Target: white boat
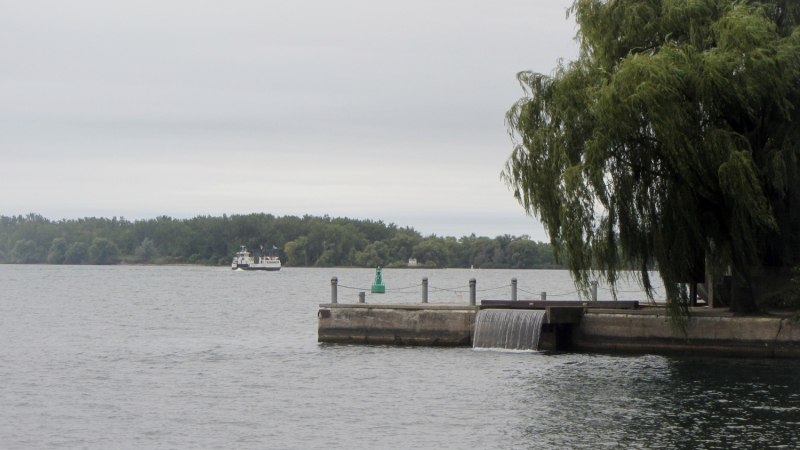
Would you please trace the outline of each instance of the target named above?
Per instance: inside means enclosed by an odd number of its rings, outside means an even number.
[[[233,259],[231,267],[234,270],[255,270],[278,271],[281,267],[281,263],[278,257],[262,255],[253,257],[246,248],[246,246],[241,246],[239,251]]]

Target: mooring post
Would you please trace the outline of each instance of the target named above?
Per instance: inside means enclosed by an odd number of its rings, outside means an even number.
[[[589,284],[591,284],[591,300],[596,302],[597,300],[597,291],[598,283],[597,281],[593,281]]]
[[[424,303],[428,303],[428,278],[423,276],[422,281],[422,298],[421,302]]]
[[[511,300],[513,301],[517,301],[517,279],[512,277],[511,282]]]
[[[365,292],[359,292],[359,303],[365,303]]]
[[[470,306],[475,306],[476,304],[476,279],[472,277],[469,281],[470,293]]]
[[[546,301],[546,293],[547,292],[543,291],[541,293],[541,299],[542,301]]]
[[[338,279],[335,275],[331,280],[331,303],[334,304],[338,303]]]

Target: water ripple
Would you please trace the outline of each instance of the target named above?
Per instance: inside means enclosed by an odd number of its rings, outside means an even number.
[[[252,449],[275,448],[455,448],[517,449],[606,448],[799,448],[800,365],[797,361],[604,356],[598,355],[375,346],[321,345],[316,343],[317,304],[328,300],[330,276],[337,275],[342,283],[358,286],[371,282],[374,271],[354,269],[286,269],[274,274],[240,273],[226,269],[195,267],[0,266],[0,405],[0,440],[4,449],[47,448],[233,448]],[[514,277],[531,290],[563,291],[570,277],[561,271],[385,270],[383,278],[394,286],[408,286],[427,275],[432,285],[457,286],[474,276],[481,286],[498,286]],[[453,301],[453,293],[431,293],[431,302]],[[397,301],[395,297],[369,296],[369,302]],[[351,299],[342,293],[339,301],[356,302],[355,292]]]

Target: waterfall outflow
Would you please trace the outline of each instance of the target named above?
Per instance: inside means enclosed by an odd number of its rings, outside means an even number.
[[[520,350],[537,350],[541,327],[545,312],[541,310],[526,310],[488,309],[477,312],[473,344],[473,348],[494,348]]]

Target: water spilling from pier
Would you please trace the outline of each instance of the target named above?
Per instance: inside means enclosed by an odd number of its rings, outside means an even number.
[[[476,318],[473,348],[495,348],[515,350],[537,350],[541,328],[545,312],[541,310],[518,310],[489,309],[479,311]]]

